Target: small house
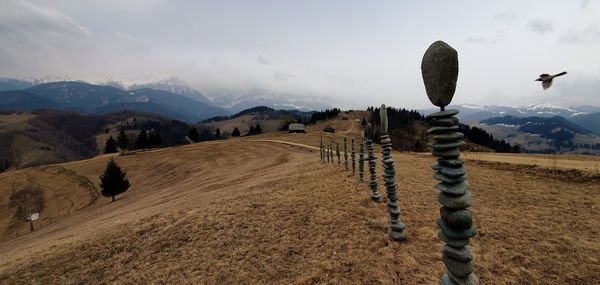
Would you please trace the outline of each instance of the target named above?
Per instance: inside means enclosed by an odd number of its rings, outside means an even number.
[[[298,123],[294,123],[289,125],[288,130],[289,133],[305,133],[305,125],[303,124]]]

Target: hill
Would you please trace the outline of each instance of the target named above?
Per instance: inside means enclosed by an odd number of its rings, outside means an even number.
[[[553,152],[570,153],[599,153],[595,147],[596,143],[600,143],[600,137],[595,136],[588,130],[560,116],[556,116],[548,118],[544,117],[524,117],[504,116],[487,119],[482,121],[480,127],[491,133],[497,138],[503,139],[511,143],[515,143],[521,146],[523,151],[530,152],[540,152],[549,153]]]
[[[340,168],[318,163],[318,153],[313,148],[318,145],[320,133],[310,132],[306,134],[278,133],[164,149],[115,158],[127,172],[133,187],[112,202],[101,197],[90,204],[90,190],[78,186],[84,178],[98,189],[98,177],[108,158],[102,157],[58,165],[0,173],[0,200],[4,202],[12,187],[18,188],[27,183],[42,184],[49,195],[61,196],[67,199],[50,199],[48,207],[68,209],[72,203],[76,205],[70,213],[57,216],[58,212],[41,213],[42,227],[32,233],[18,235],[3,226],[2,237],[8,239],[0,244],[0,283],[221,283],[268,283],[291,284],[329,283],[352,284],[436,284],[443,269],[435,221],[438,211],[430,165],[436,161],[429,155],[394,152],[402,220],[407,224],[408,240],[403,243],[391,242],[387,235],[388,214],[384,203],[378,204],[371,201],[365,184],[357,185],[356,179]],[[572,180],[566,175],[550,176],[536,167],[526,171],[507,164],[496,165],[467,160],[470,188],[475,198],[473,209],[478,235],[472,239],[475,269],[483,284],[537,284],[539,279],[548,284],[594,284],[600,282],[600,266],[594,258],[600,254],[597,234],[600,197],[595,180]],[[327,142],[357,135],[361,122],[350,119],[329,122],[348,126],[336,134],[324,134]],[[0,207],[0,225],[7,225],[12,217],[9,209]],[[276,140],[309,144],[292,147],[266,140]],[[563,270],[565,262],[570,264],[569,270]],[[378,174],[383,170],[377,163]],[[27,230],[22,222],[20,230]]]
[[[199,123],[214,128],[218,128],[223,131],[230,133],[234,128],[238,128],[242,134],[247,133],[251,127],[255,127],[257,124],[261,126],[263,133],[275,132],[283,129],[287,124],[299,121],[313,113],[294,110],[275,110],[269,107],[263,106],[259,106],[247,109],[230,116],[220,116],[209,118]]]
[[[598,136],[600,136],[600,112],[594,112],[596,113],[583,114],[571,117],[570,120],[571,121],[579,125],[584,128],[589,130],[594,134]]]

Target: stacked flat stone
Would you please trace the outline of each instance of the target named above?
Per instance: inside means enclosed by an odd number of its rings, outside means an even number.
[[[365,162],[364,151],[364,140],[361,140],[359,150],[359,183],[364,183],[364,166]]]
[[[320,148],[320,159],[323,164],[324,161],[324,146],[322,137],[322,133],[321,132]]]
[[[366,139],[366,145],[368,154],[367,159],[370,175],[369,184],[368,184],[371,190],[371,199],[374,201],[381,201],[381,196],[378,191],[378,186],[376,172],[376,158],[374,152],[373,143],[371,139]]]
[[[355,156],[356,158],[355,149],[354,138],[352,138],[351,143],[351,152],[352,170],[352,175],[355,175],[356,173],[356,161]]]
[[[388,234],[393,240],[398,241],[406,240],[406,225],[401,221],[400,216],[401,212],[397,202],[396,182],[395,175],[396,174],[393,159],[391,155],[392,146],[390,137],[387,134],[387,110],[385,105],[382,105],[380,110],[381,122],[381,130],[382,134],[380,137],[380,141],[382,149],[382,161],[384,170],[383,177],[387,195],[387,203],[388,211],[390,216]]]
[[[440,157],[432,167],[436,172],[433,177],[441,182],[433,187],[440,191],[438,195],[438,202],[442,205],[437,223],[440,229],[438,236],[445,243],[442,248],[442,260],[446,267],[448,272],[441,277],[440,284],[445,285],[451,285],[462,284],[476,285],[480,282],[473,272],[473,257],[469,246],[470,238],[476,234],[469,207],[473,204],[473,197],[468,189],[467,174],[464,167],[464,161],[459,159],[460,153],[459,147],[464,145],[463,134],[459,132],[458,120],[455,116],[460,112],[452,109],[444,110],[444,107],[450,103],[455,91],[456,81],[458,74],[458,58],[456,50],[440,40],[430,45],[423,58],[421,68],[427,94],[433,104],[440,107],[442,111],[430,114],[427,118],[432,127],[427,131],[431,138],[432,155]]]
[[[334,144],[330,143],[330,153],[331,163],[334,164],[334,152],[333,145]]]
[[[344,138],[344,166],[345,170],[347,170],[349,169],[348,165],[348,161],[347,144],[347,140],[348,139]]]
[[[341,165],[340,152],[340,146],[339,142],[336,142],[336,151],[338,166]]]
[[[327,163],[330,163],[330,156],[329,151],[330,153],[330,148],[328,147],[326,147],[326,155]]]

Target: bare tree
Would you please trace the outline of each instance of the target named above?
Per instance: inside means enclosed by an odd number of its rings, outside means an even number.
[[[33,231],[33,221],[32,216],[36,213],[40,213],[43,209],[45,204],[45,200],[43,190],[38,187],[34,185],[27,185],[22,189],[11,194],[9,202],[9,207],[16,208],[15,216],[20,219],[30,222],[30,230]]]

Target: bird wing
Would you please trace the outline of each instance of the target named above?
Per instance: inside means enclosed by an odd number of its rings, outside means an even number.
[[[544,90],[548,89],[552,84],[552,79],[548,80],[542,82],[542,86]]]
[[[542,74],[539,76],[540,78],[547,77],[550,75],[548,74],[544,74],[546,73]]]

